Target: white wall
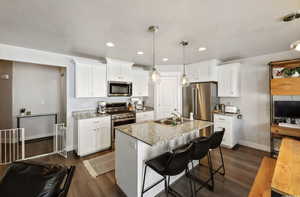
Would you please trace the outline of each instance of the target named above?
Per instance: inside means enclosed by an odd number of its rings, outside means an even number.
[[[25,108],[27,111],[31,111],[32,115],[33,114],[58,113],[58,117],[61,117],[62,114],[61,91],[60,92],[62,86],[61,82],[60,67],[48,66],[36,64],[28,63],[14,62],[13,67],[13,84],[12,88],[13,92],[13,117],[14,127],[16,127],[16,116],[20,114],[19,112],[21,108]],[[26,139],[31,139],[50,136],[53,135],[53,120],[54,121],[53,117],[35,117],[37,118],[25,119],[21,119],[22,126],[27,130],[26,135]],[[52,125],[52,126],[48,127],[43,127],[40,121],[44,121],[44,124]]]
[[[13,79],[13,115],[19,115],[19,109],[24,108],[31,111],[33,115],[34,114],[47,113],[55,113],[60,112],[60,90],[61,84],[60,77],[60,71],[59,67],[48,66],[35,64],[27,63],[14,62],[13,73],[14,78]]]
[[[268,63],[273,61],[298,58],[300,57],[300,53],[290,51],[278,53],[255,57],[233,61],[234,62],[239,62],[242,64],[241,69],[241,98],[221,98],[221,103],[229,104],[229,103],[240,107],[241,111],[243,115],[243,127],[242,125],[240,144],[246,145],[255,148],[264,150],[269,151],[270,141],[270,117],[269,82],[269,70]]]

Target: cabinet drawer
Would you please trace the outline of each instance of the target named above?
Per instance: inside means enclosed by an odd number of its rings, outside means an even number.
[[[97,127],[100,124],[110,124],[110,117],[108,116],[106,117],[96,118],[86,119],[80,120],[78,121],[82,124],[90,124],[88,125],[93,126]]]
[[[214,116],[214,120],[217,121],[232,121],[233,119],[233,117],[224,115],[215,114]]]

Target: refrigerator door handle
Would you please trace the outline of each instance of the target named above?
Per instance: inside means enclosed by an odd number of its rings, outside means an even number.
[[[193,111],[194,117],[197,117],[197,90],[195,87],[192,92],[193,92],[193,96],[192,94],[193,100]]]
[[[193,114],[196,112],[194,111],[195,109],[195,90],[196,89],[192,88],[192,110]]]
[[[194,97],[195,101],[195,113],[194,114],[196,118],[197,116],[196,120],[197,119],[199,118],[198,109],[199,105],[198,107],[199,103],[198,102],[198,88],[195,88],[195,99]]]

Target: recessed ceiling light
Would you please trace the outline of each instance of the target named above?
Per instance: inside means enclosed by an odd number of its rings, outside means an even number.
[[[166,62],[170,59],[167,58],[163,58],[162,61]]]
[[[201,52],[203,51],[206,51],[208,49],[205,47],[201,47],[197,50]]]
[[[114,43],[110,42],[108,42],[107,41],[106,46],[110,47],[114,47],[115,46]]]
[[[139,51],[138,50],[137,55],[143,55],[145,53],[143,51]]]

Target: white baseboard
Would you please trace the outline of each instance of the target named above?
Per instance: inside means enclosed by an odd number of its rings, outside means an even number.
[[[268,152],[270,152],[270,147],[266,145],[259,144],[252,142],[244,140],[239,140],[239,144],[245,146],[260,150]]]

